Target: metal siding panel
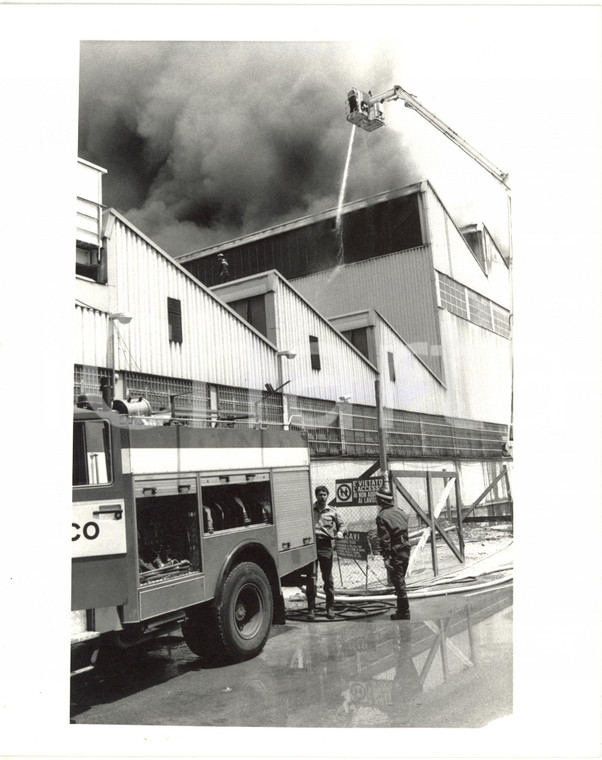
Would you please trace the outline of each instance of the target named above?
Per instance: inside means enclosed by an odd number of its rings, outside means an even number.
[[[377,339],[380,343],[384,381],[382,385],[384,407],[440,415],[454,416],[453,396],[437,380],[391,329],[385,322],[379,321]],[[396,382],[390,381],[385,357],[389,351],[393,353],[395,364]]]
[[[442,377],[442,363],[439,355],[440,339],[432,262],[429,247],[425,246],[340,267],[332,271],[294,280],[293,285],[317,310],[327,316],[334,316],[362,309],[374,308],[382,314],[421,357],[438,375]]]
[[[429,221],[433,254],[434,268],[438,270],[505,307],[509,309],[510,299],[510,278],[508,269],[502,261],[496,256],[486,275],[480,267],[466,242],[436,194],[429,188],[427,192]]]
[[[236,386],[262,388],[267,378],[276,375],[276,359],[274,350],[239,320],[215,298],[197,285],[161,254],[117,219],[111,241],[112,250],[117,262],[117,298],[120,310],[130,310],[135,318],[122,332],[131,356],[127,352],[121,351],[122,368],[146,373],[187,378]],[[168,340],[166,303],[168,296],[182,300],[183,344],[176,344]]]
[[[74,363],[95,366],[108,366],[108,314],[75,305],[75,342]]]
[[[477,326],[446,311],[441,309],[441,325],[443,337],[444,360],[446,365],[450,391],[454,399],[453,403],[454,415],[463,418],[506,424],[510,419],[511,385],[510,344],[508,340],[494,333]]]
[[[293,291],[281,283],[278,293],[278,306],[280,325],[280,343],[283,348],[289,348],[297,352],[297,358],[284,366],[289,377],[294,377],[295,383],[291,390],[298,395],[309,396],[316,398],[335,400],[341,395],[352,395],[354,402],[364,404],[374,404],[374,382],[376,373],[342,338],[322,317],[317,314]],[[321,364],[321,371],[311,370],[309,335],[315,335],[319,341]]]
[[[77,166],[77,195],[98,204],[102,204],[102,176],[104,172],[82,163],[78,161]]]

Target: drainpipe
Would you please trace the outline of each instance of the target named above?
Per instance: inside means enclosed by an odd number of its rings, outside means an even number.
[[[383,485],[388,488],[389,486],[389,479],[387,457],[387,439],[386,430],[384,422],[384,412],[382,404],[380,382],[380,376],[375,381],[375,393],[377,416],[377,422],[379,441],[379,461],[381,473],[384,481]]]
[[[382,349],[380,341],[381,336],[380,331],[377,326],[378,325],[376,313],[372,309],[371,313],[372,330],[375,364],[378,375],[375,381],[375,397],[377,417],[377,423],[379,443],[379,464],[385,487],[389,487],[389,478],[387,454],[387,435],[384,416],[384,410],[381,392],[382,364]]]

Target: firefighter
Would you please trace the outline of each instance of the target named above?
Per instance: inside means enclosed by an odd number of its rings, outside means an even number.
[[[229,267],[228,263],[223,254],[219,253],[217,256],[219,268],[218,277],[219,283],[225,282],[229,280]]]
[[[390,490],[386,487],[382,487],[376,494],[376,500],[380,510],[376,518],[377,531],[380,542],[380,552],[383,557],[388,574],[394,587],[397,599],[397,611],[389,617],[393,620],[410,620],[410,614],[409,603],[406,589],[405,578],[410,556],[410,545],[408,535],[408,520],[404,512],[394,504],[394,499]]]
[[[308,618],[312,621],[315,617],[316,583],[317,567],[319,565],[323,581],[326,600],[326,615],[328,619],[334,619],[334,583],[332,570],[333,564],[333,543],[335,538],[341,538],[349,533],[337,511],[327,503],[329,492],[326,486],[321,486],[315,488],[316,501],[313,506],[313,517],[318,561],[307,567],[307,580],[306,593],[308,605]]]

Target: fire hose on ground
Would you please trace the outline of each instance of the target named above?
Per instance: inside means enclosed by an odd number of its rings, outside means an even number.
[[[421,599],[463,593],[481,592],[511,583],[513,579],[513,564],[509,563],[476,574],[462,575],[462,571],[455,571],[439,576],[429,583],[420,585],[409,583],[407,587],[408,599]],[[354,619],[384,614],[396,605],[396,596],[391,586],[373,590],[364,590],[360,593],[353,590],[345,591],[340,589],[335,595],[335,613],[338,618]],[[307,616],[307,608],[287,611],[287,618],[301,620]],[[317,592],[318,599],[324,599],[324,592]],[[482,561],[478,559],[470,568]],[[305,594],[305,587],[300,588]]]

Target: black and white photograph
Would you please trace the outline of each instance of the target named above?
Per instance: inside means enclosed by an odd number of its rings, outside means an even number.
[[[4,5],[2,88],[11,107],[2,142],[8,171],[1,190],[9,221],[3,266],[4,374],[22,365],[5,396],[11,422],[11,498],[20,514],[9,532],[13,556],[6,579],[8,609],[24,608],[27,634],[12,672],[3,756],[204,757],[589,757],[600,749],[599,554],[600,8],[539,6],[161,5]],[[45,738],[32,728],[44,712]]]

